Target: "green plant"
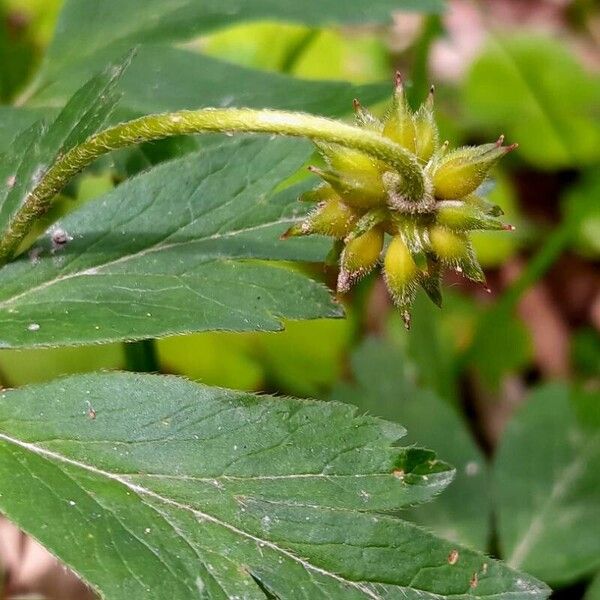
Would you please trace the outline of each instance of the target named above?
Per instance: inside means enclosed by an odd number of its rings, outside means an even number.
[[[284,321],[343,316],[341,306],[306,263],[339,262],[338,291],[344,292],[376,266],[385,247],[383,269],[387,285],[407,327],[415,301],[415,326],[408,345],[419,376],[449,400],[458,388],[444,341],[424,327],[426,306],[415,298],[418,286],[439,305],[442,270],[450,269],[482,283],[486,280],[466,234],[475,229],[505,230],[499,207],[481,198],[489,168],[512,147],[497,143],[451,151],[440,141],[433,115],[433,94],[413,113],[398,78],[391,110],[379,121],[356,102],[357,126],[336,119],[355,95],[372,104],[386,98],[387,86],[301,81],[282,75],[253,71],[216,60],[178,43],[223,25],[265,17],[304,22],[310,29],[290,45],[279,39],[282,70],[289,70],[301,44],[313,39],[310,27],[328,22],[383,21],[398,1],[376,0],[351,13],[335,0],[303,3],[231,2],[222,7],[170,0],[148,0],[141,15],[138,0],[68,0],[42,68],[18,99],[19,106],[0,110],[1,131],[16,135],[0,162],[0,346],[7,349],[60,348],[56,361],[82,360],[72,371],[126,363],[129,370],[158,371],[167,347],[153,342],[163,336],[206,331],[261,332],[281,330]],[[408,372],[394,373],[407,357],[392,345],[367,343],[355,356],[356,383],[336,386],[331,402],[258,395],[192,383],[178,377],[133,373],[87,373],[4,392],[0,402],[0,510],[54,553],[105,598],[545,598],[545,584],[512,568],[522,566],[555,583],[568,582],[599,567],[591,555],[593,533],[575,565],[557,565],[542,554],[534,560],[522,550],[510,518],[514,501],[503,482],[517,476],[527,496],[529,475],[515,472],[509,457],[490,474],[483,456],[450,403],[415,388]],[[229,348],[232,362],[246,369],[226,376],[254,388],[313,341],[293,332],[278,345],[262,340],[263,363],[253,363],[243,342]],[[512,567],[489,557],[490,479],[502,490],[500,544]],[[317,188],[304,167],[314,157],[306,139],[283,139],[279,135],[313,140],[326,164],[310,170],[325,181]],[[325,368],[295,387],[311,392],[337,368]],[[112,342],[104,358],[65,347]],[[457,476],[445,506],[430,501]],[[441,3],[405,1],[404,6],[434,11]],[[583,431],[584,445],[597,461],[594,434]],[[390,389],[411,398],[398,413]],[[323,361],[342,351],[334,344],[316,354]],[[1,364],[19,383],[22,376],[14,361]],[[406,432],[396,421],[409,423],[410,444],[396,445]],[[501,455],[523,451],[518,438]],[[99,188],[88,201],[81,184]],[[389,420],[364,415],[347,401]],[[583,491],[591,489],[592,474],[586,470]],[[296,201],[298,197],[319,203],[315,209]],[[137,53],[117,62],[131,47],[140,45]],[[338,345],[352,337],[353,320]],[[547,576],[555,568],[565,568],[562,577]],[[185,137],[210,131],[228,135]],[[172,83],[178,70],[190,76]]]

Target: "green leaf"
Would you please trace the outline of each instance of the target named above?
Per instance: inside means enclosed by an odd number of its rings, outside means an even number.
[[[7,153],[0,162],[0,229],[4,230],[16,208],[20,206],[25,198],[38,184],[59,155],[63,155],[98,131],[112,112],[118,100],[118,95],[115,90],[116,84],[130,62],[130,56],[118,65],[112,65],[86,83],[69,101],[52,123],[48,126],[40,120],[16,137]]]
[[[564,199],[565,220],[572,223],[571,243],[578,252],[592,260],[600,258],[600,176],[597,170],[593,169],[582,177],[574,186],[570,187]]]
[[[252,351],[256,345],[254,336],[262,335],[257,333],[235,333],[218,331],[163,338],[155,341],[161,372],[182,375],[188,378],[208,385],[221,386],[247,391],[265,390],[262,364]],[[345,322],[343,318],[331,322]],[[309,320],[300,323],[311,323]],[[284,335],[285,331],[276,335]]]
[[[185,108],[198,107],[204,92],[212,89],[203,85],[202,58],[195,52],[174,51],[170,46],[193,38],[210,31],[237,23],[265,19],[314,25],[344,23],[355,24],[389,22],[393,11],[405,9],[425,12],[442,10],[443,0],[375,0],[368,2],[355,3],[351,10],[337,0],[309,0],[301,3],[291,0],[274,1],[270,0],[235,0],[200,2],[193,0],[146,0],[142,11],[138,0],[103,0],[102,4],[94,0],[71,0],[66,3],[60,16],[55,35],[40,73],[24,97],[40,99],[75,90],[89,75],[137,45],[160,45],[152,54],[160,59],[162,54],[174,53],[172,58],[163,57],[152,78],[139,78],[149,91],[164,78],[179,81],[175,89],[180,90],[184,82],[196,86],[196,100]],[[233,95],[240,83],[227,75],[227,63],[220,63],[222,73],[219,88],[228,88],[222,99]],[[193,77],[187,70],[177,71],[184,63],[197,62],[198,67],[192,71],[201,77]],[[51,84],[57,84],[52,91],[47,87]],[[264,106],[277,106],[268,101]]]
[[[145,0],[142,11],[138,0],[104,0],[99,4],[94,0],[67,0],[60,16],[54,39],[48,51],[46,68],[53,69],[95,55],[110,48],[112,52],[122,52],[140,43],[178,42],[190,39],[202,33],[241,22],[265,19],[315,25],[341,23],[356,24],[390,22],[392,11],[405,9],[425,12],[442,10],[443,4],[442,0],[376,0],[354,3],[351,9],[337,0],[306,0],[301,3],[290,0],[254,0],[250,2],[242,0],[209,1],[200,3],[195,0]]]
[[[492,390],[497,390],[503,377],[509,374],[518,372],[531,363],[533,351],[529,333],[523,322],[514,315],[513,307],[505,308],[501,304],[497,304],[480,313],[474,333],[474,338],[467,352],[467,362],[475,368],[485,387]]]
[[[32,383],[39,383],[51,380],[64,375],[87,372],[98,370],[116,369],[124,367],[123,344],[106,344],[71,348],[67,347],[57,348],[42,348],[23,350],[0,349],[0,380],[2,387],[16,387]]]
[[[573,362],[578,372],[582,374],[583,376],[592,380],[600,380],[600,335],[597,330],[590,326],[575,330],[572,335],[571,348],[571,354]]]
[[[427,444],[456,467],[456,478],[443,495],[430,504],[409,510],[403,513],[409,519],[425,526],[444,538],[484,550],[487,546],[489,536],[490,504],[486,461],[473,439],[465,423],[449,403],[442,400],[432,392],[414,387],[406,370],[406,360],[401,351],[389,342],[371,339],[362,344],[352,357],[352,366],[356,383],[352,385],[344,384],[338,386],[332,396],[335,400],[349,402],[372,414],[407,425],[410,434],[408,441]]]
[[[45,109],[18,108],[10,106],[0,106],[0,152],[6,152],[14,138],[18,133],[32,126],[34,122],[51,115],[53,111]]]
[[[142,175],[128,180],[110,193],[88,203],[56,224],[73,239],[64,247],[54,251],[50,235],[43,236],[31,252],[0,270],[0,339],[3,347],[77,344],[135,339],[211,329],[244,330],[280,330],[280,318],[301,319],[341,316],[325,287],[286,267],[248,259],[322,260],[327,247],[324,239],[279,241],[280,234],[307,208],[296,201],[298,190],[294,187],[273,195],[273,188],[302,165],[310,152],[309,144],[296,139],[224,139],[222,143],[162,165]]]
[[[176,378],[133,374],[101,374],[76,377],[4,393],[0,402],[0,510],[37,539],[99,591],[108,600],[217,598],[446,599],[522,600],[546,597],[544,585],[491,559],[440,540],[417,527],[380,512],[427,499],[447,484],[451,471],[428,451],[393,447],[403,428],[371,417],[360,416],[348,405],[256,396],[193,384]],[[448,555],[457,548],[459,560],[450,565]],[[477,587],[470,585],[474,573],[478,573]]]
[[[449,329],[443,322],[456,312],[457,298],[449,294],[445,294],[443,312],[438,309],[424,293],[418,293],[414,306],[411,322],[411,330],[407,331],[398,313],[394,313],[393,321],[397,326],[397,337],[402,337],[407,347],[407,354],[414,362],[418,380],[423,386],[432,390],[441,398],[452,401],[457,400],[456,346],[457,332]]]
[[[372,32],[348,35],[347,31],[341,31],[267,21],[269,22],[244,23],[213,33],[199,41],[198,45],[206,54],[245,66],[293,74],[306,79],[342,79],[357,82],[379,81],[388,78],[390,70],[389,51],[381,37]]]
[[[353,329],[351,320],[347,314],[345,319],[292,322],[286,323],[284,332],[276,335],[256,334],[254,345],[263,365],[269,385],[267,389],[275,389],[294,395],[321,397],[325,390],[329,391],[334,382],[339,379],[343,372],[345,355],[350,345]]]
[[[389,95],[390,83],[354,86],[344,82],[327,82],[305,81],[285,75],[261,71],[238,66],[188,50],[162,45],[148,45],[141,47],[119,86],[122,95],[120,116],[125,116],[213,106],[264,107],[297,110],[334,116],[350,112],[353,98],[358,96],[368,105]],[[111,60],[112,52],[97,57],[92,64],[82,63],[75,65],[43,89],[33,100],[36,105],[52,105],[64,103],[71,93],[95,70],[101,69]]]
[[[512,566],[526,569],[552,584],[563,585],[597,570],[600,564],[600,407],[597,394],[587,396],[557,384],[539,389],[510,423],[499,447],[494,474],[495,495],[497,502],[499,539],[502,555]]]
[[[472,66],[464,91],[465,113],[476,124],[484,127],[490,135],[497,135],[499,130],[507,134],[507,139],[520,143],[519,154],[534,165],[544,168],[578,167],[595,162],[600,156],[600,126],[597,116],[597,108],[600,103],[600,78],[587,72],[558,40],[531,35],[507,38],[496,38]]]

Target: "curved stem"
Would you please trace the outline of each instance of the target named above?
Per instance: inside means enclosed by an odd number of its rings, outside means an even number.
[[[0,241],[0,265],[10,259],[36,220],[48,210],[53,199],[75,175],[102,155],[119,148],[172,136],[208,132],[235,132],[268,133],[291,136],[305,137],[315,141],[335,143],[361,151],[385,162],[397,170],[402,177],[406,195],[419,200],[425,193],[425,185],[421,169],[413,155],[397,144],[373,131],[363,129],[326,118],[303,113],[269,110],[237,109],[217,109],[207,108],[193,111],[184,111],[146,116],[114,126],[91,137],[83,143],[70,150],[55,163],[35,189],[26,197],[24,202],[9,224]]]

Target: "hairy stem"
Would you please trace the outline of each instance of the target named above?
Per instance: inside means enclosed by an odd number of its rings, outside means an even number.
[[[119,148],[172,136],[209,132],[234,132],[267,133],[290,136],[305,137],[313,140],[335,143],[361,151],[387,163],[401,175],[406,196],[420,200],[426,193],[422,171],[414,156],[397,144],[375,132],[345,124],[334,120],[303,113],[269,110],[207,108],[194,111],[184,111],[146,116],[114,126],[91,137],[83,143],[70,150],[55,163],[32,192],[26,197],[24,202],[9,224],[0,241],[0,264],[4,263],[13,256],[20,243],[30,230],[34,222],[48,210],[53,199],[75,175],[102,155]]]

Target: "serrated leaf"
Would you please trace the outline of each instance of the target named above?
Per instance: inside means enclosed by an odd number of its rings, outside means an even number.
[[[15,210],[40,181],[59,156],[64,154],[98,131],[112,112],[118,100],[115,86],[130,62],[130,56],[117,65],[112,65],[86,83],[70,100],[50,125],[40,122],[35,123],[28,129],[16,137],[0,164],[0,230],[5,228]]]
[[[41,238],[30,253],[0,269],[0,341],[4,347],[27,347],[43,345],[67,345],[143,338],[210,329],[245,330],[280,330],[280,317],[299,319],[340,316],[341,312],[324,286],[289,268],[249,259],[321,260],[326,251],[323,240],[280,241],[278,236],[298,218],[297,211],[307,209],[298,202],[294,187],[273,196],[273,189],[306,161],[311,146],[300,140],[242,138],[208,146],[204,150],[167,163],[126,182],[108,194],[90,202],[57,223],[73,240],[55,252],[49,235]]]
[[[176,378],[133,374],[103,374],[81,376],[5,393],[0,402],[0,509],[87,580],[108,600],[218,598],[404,599],[485,598],[520,600],[546,597],[544,585],[482,555],[458,548],[396,518],[378,513],[428,498],[448,482],[449,471],[428,452],[391,446],[403,432],[402,428],[371,417],[359,416],[348,405],[256,396],[192,384]],[[456,548],[458,560],[449,562],[448,555]],[[473,573],[479,574],[474,588]]]
[[[372,414],[407,425],[409,432],[409,441],[427,444],[457,468],[455,479],[443,495],[427,505],[408,510],[402,514],[410,520],[425,526],[445,538],[485,551],[489,538],[490,508],[489,485],[486,461],[463,421],[452,407],[432,392],[414,387],[406,372],[406,358],[400,350],[390,342],[370,339],[357,349],[352,358],[352,365],[356,384],[339,384],[332,396],[335,400],[349,402]]]
[[[498,450],[494,473],[495,496],[497,501],[499,541],[503,557],[513,566],[526,569],[552,584],[563,585],[595,571],[600,565],[600,427],[598,394],[587,396],[570,390],[565,386],[556,384],[539,389],[510,423]]]

